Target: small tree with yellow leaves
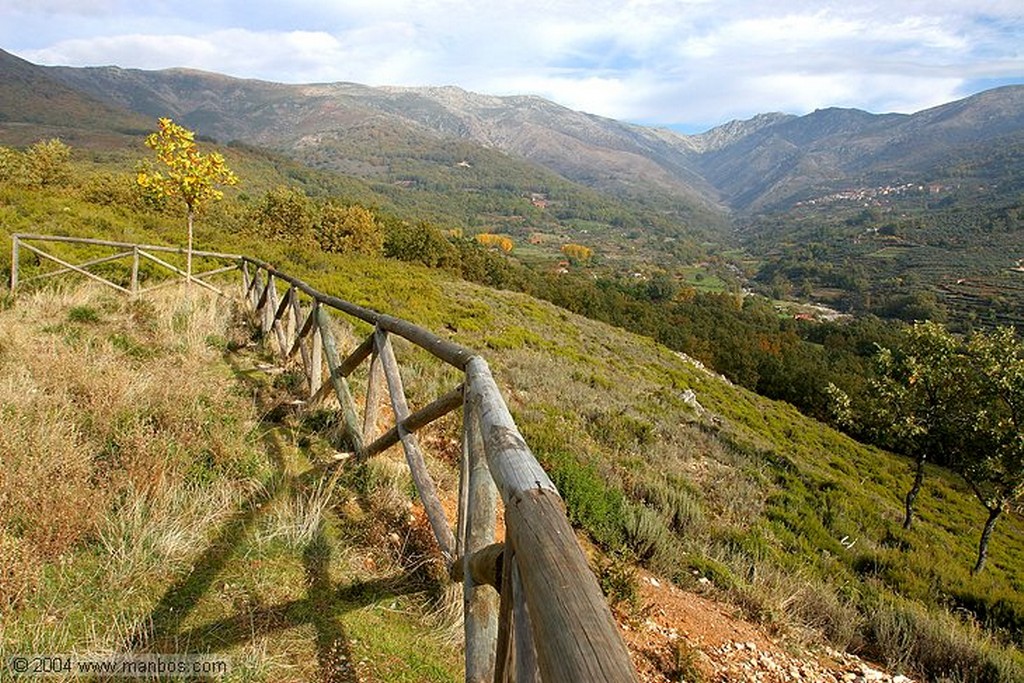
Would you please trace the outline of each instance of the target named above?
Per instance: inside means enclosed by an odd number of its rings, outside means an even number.
[[[223,193],[218,186],[236,185],[239,179],[226,165],[223,156],[216,152],[205,154],[200,153],[195,142],[195,133],[176,124],[170,118],[159,118],[157,131],[146,138],[145,145],[155,152],[157,159],[167,167],[166,173],[157,170],[145,169],[139,171],[137,181],[140,186],[157,197],[181,198],[185,203],[187,210],[188,240],[186,274],[187,280],[191,285],[192,279],[193,224],[195,214],[210,201],[222,199]]]
[[[507,253],[511,252],[514,247],[513,241],[507,236],[489,233],[480,233],[475,236],[476,241],[480,244],[486,247],[499,249]]]
[[[561,247],[561,251],[572,263],[581,265],[589,262],[593,256],[593,252],[591,248],[577,244],[571,243],[567,243]]]

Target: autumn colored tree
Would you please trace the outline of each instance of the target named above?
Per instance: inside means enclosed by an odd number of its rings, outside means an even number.
[[[147,137],[144,144],[156,153],[157,160],[166,167],[165,171],[143,168],[138,171],[137,183],[145,190],[160,198],[180,198],[186,204],[188,237],[186,275],[188,283],[192,282],[192,264],[194,216],[209,202],[223,198],[223,193],[218,187],[236,185],[239,179],[227,166],[222,155],[216,152],[205,154],[200,152],[195,142],[195,133],[175,123],[169,118],[159,118],[158,130]]]
[[[514,243],[509,237],[501,235],[489,233],[480,233],[475,236],[476,241],[483,246],[500,249],[504,252],[508,253],[512,251],[514,247]]]
[[[572,243],[567,243],[561,247],[561,251],[572,263],[584,264],[590,261],[593,255],[592,249],[588,247]]]

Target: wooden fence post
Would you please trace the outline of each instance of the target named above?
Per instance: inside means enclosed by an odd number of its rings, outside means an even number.
[[[369,445],[376,437],[380,398],[384,380],[381,362],[375,341],[370,363],[368,375],[363,424],[364,441]]]
[[[273,317],[274,311],[272,302],[275,297],[276,287],[273,274],[268,271],[267,276],[267,280],[264,292],[260,299],[262,315],[261,326],[264,339],[268,337],[272,330],[273,326]]]
[[[537,657],[537,650],[534,638],[534,634],[526,598],[521,581],[518,558],[514,557],[511,565],[512,577],[511,583],[512,589],[512,639],[514,650],[514,671],[516,683],[533,683],[540,680]]]
[[[281,319],[284,313],[288,303],[287,298],[291,291],[291,288],[279,302],[277,297],[276,287],[272,287],[269,294],[268,303],[268,310],[271,316],[271,326],[275,333],[279,349],[278,355],[283,359],[287,354],[290,347]]]
[[[466,682],[481,683],[494,680],[498,623],[499,598],[494,586],[477,585],[470,564],[473,554],[494,543],[497,507],[497,491],[489,471],[475,413],[464,401],[463,420],[463,465],[462,478],[466,480],[465,509],[460,511],[460,517],[465,515],[465,520],[460,520],[460,525],[464,525],[465,540],[462,545],[465,652]]]
[[[319,323],[320,307],[319,301],[314,300],[311,313],[314,317],[315,323],[312,330],[310,352],[310,368],[309,372],[310,384],[310,400],[319,395],[322,384],[322,336]]]
[[[133,246],[132,253],[132,263],[130,281],[130,289],[133,295],[137,295],[139,288],[139,271],[140,259],[138,246]]]
[[[243,298],[247,304],[251,304],[249,296],[250,275],[247,261],[243,259],[240,259],[239,268],[242,278],[242,294]]]
[[[426,465],[415,434],[407,431],[401,426],[410,414],[397,362],[387,334],[381,330],[376,330],[376,344],[386,378],[401,442],[406,455],[407,462],[429,522],[443,556],[448,564],[455,559],[455,542],[454,535],[438,498],[435,485],[427,470]]]
[[[490,471],[500,491],[505,505],[506,549],[513,548],[536,651],[537,664],[544,681],[577,680],[615,682],[636,681],[636,676],[631,660],[606,601],[569,524],[562,501],[550,480],[530,451],[518,430],[484,360],[474,356],[466,364],[468,405],[477,413]],[[529,636],[516,631],[515,638]]]
[[[16,292],[18,286],[19,268],[20,249],[19,238],[16,236],[12,236],[12,261],[10,287],[12,294]]]
[[[321,336],[324,353],[328,366],[330,378],[341,408],[346,433],[356,454],[360,454],[364,450],[364,445],[356,416],[355,405],[349,389],[347,381],[340,371],[339,367],[341,363],[334,337],[330,329],[330,317],[323,308],[318,308],[318,327]]]

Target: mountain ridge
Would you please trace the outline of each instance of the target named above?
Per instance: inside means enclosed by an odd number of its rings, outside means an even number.
[[[224,141],[237,140],[265,146],[303,160],[318,146],[322,163],[340,170],[381,166],[367,162],[373,148],[377,157],[393,154],[388,145],[400,144],[410,154],[456,139],[522,158],[576,182],[607,192],[641,198],[654,196],[693,210],[748,213],[791,206],[799,201],[862,183],[939,182],[948,175],[948,159],[959,156],[983,159],[995,151],[1024,145],[1024,86],[1005,86],[912,114],[876,114],[857,109],[830,107],[801,116],[777,112],[731,121],[694,136],[630,123],[573,110],[534,95],[497,96],[474,93],[457,86],[375,87],[347,82],[292,85],[180,68],[154,71],[115,67],[41,67],[3,53],[0,64],[17,60],[19,68],[66,91],[140,116],[171,116],[207,136]],[[0,118],[10,115],[10,106],[0,109]]]

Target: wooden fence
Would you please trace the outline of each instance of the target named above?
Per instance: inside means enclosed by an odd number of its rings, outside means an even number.
[[[242,273],[244,299],[257,315],[263,331],[284,362],[300,362],[309,398],[314,402],[333,392],[339,401],[343,428],[357,460],[368,458],[400,443],[439,549],[453,580],[463,583],[466,681],[624,682],[637,680],[631,661],[603,595],[570,526],[559,493],[529,449],[514,422],[483,357],[407,322],[328,295],[256,258],[199,251],[195,255],[230,260],[232,264],[192,276],[204,287],[222,292],[203,278],[238,268]],[[149,259],[183,277],[183,271],[152,255],[163,251],[184,252],[173,248],[33,235],[15,235],[12,266],[12,291],[18,287],[18,254],[21,247],[57,263],[62,268],[36,277],[75,272],[127,293],[144,293],[138,286],[138,259]],[[463,414],[457,520],[447,519],[415,432],[460,407]],[[408,404],[391,337],[403,338],[463,373],[463,382],[432,402],[414,411]],[[76,242],[119,249],[116,254],[72,265],[28,243],[48,240]],[[370,325],[374,330],[343,358],[330,324],[332,310]],[[128,288],[88,271],[88,267],[120,258],[133,259]],[[370,362],[362,421],[347,380],[364,361]],[[377,433],[379,406],[387,395],[396,423],[381,434]],[[495,541],[499,494],[504,508],[505,542]]]
[[[454,580],[463,581],[467,681],[636,681],[631,661],[603,595],[570,526],[556,488],[531,453],[514,422],[483,357],[410,323],[327,295],[255,258],[241,257],[246,299],[259,315],[265,335],[275,340],[283,360],[300,356],[311,398],[333,390],[340,404],[345,431],[357,458],[367,458],[400,442],[441,554]],[[417,430],[461,406],[463,413],[462,451],[457,519],[454,525],[446,517],[416,435]],[[408,404],[390,337],[400,336],[464,373],[463,383],[415,412]],[[373,326],[373,332],[342,359],[329,324],[329,308]],[[359,420],[347,377],[366,360],[370,363],[363,420]],[[387,393],[397,423],[381,435],[375,433],[379,403]],[[495,542],[498,494],[504,506],[505,542]],[[322,363],[326,362],[330,384],[321,385]]]
[[[96,239],[19,233],[12,235],[12,258],[10,286],[12,292],[28,283],[71,273],[75,273],[126,294],[137,295],[177,284],[183,279],[190,279],[195,285],[223,295],[223,291],[208,280],[214,276],[236,270],[242,258],[238,255],[203,251],[193,251],[192,256],[198,259],[210,259],[228,263],[197,273],[190,274],[155,254],[173,254],[186,255],[186,249],[176,247],[145,245]],[[39,243],[78,245],[100,251],[111,250],[115,252],[74,263],[44,250]],[[21,277],[22,260],[21,256],[23,249],[35,255],[42,261],[56,264],[56,268],[27,277]],[[140,281],[140,266],[144,263],[154,263],[159,270],[169,273],[173,277],[145,287]],[[126,270],[126,280],[117,282],[95,271],[97,266],[109,268],[120,263]]]

